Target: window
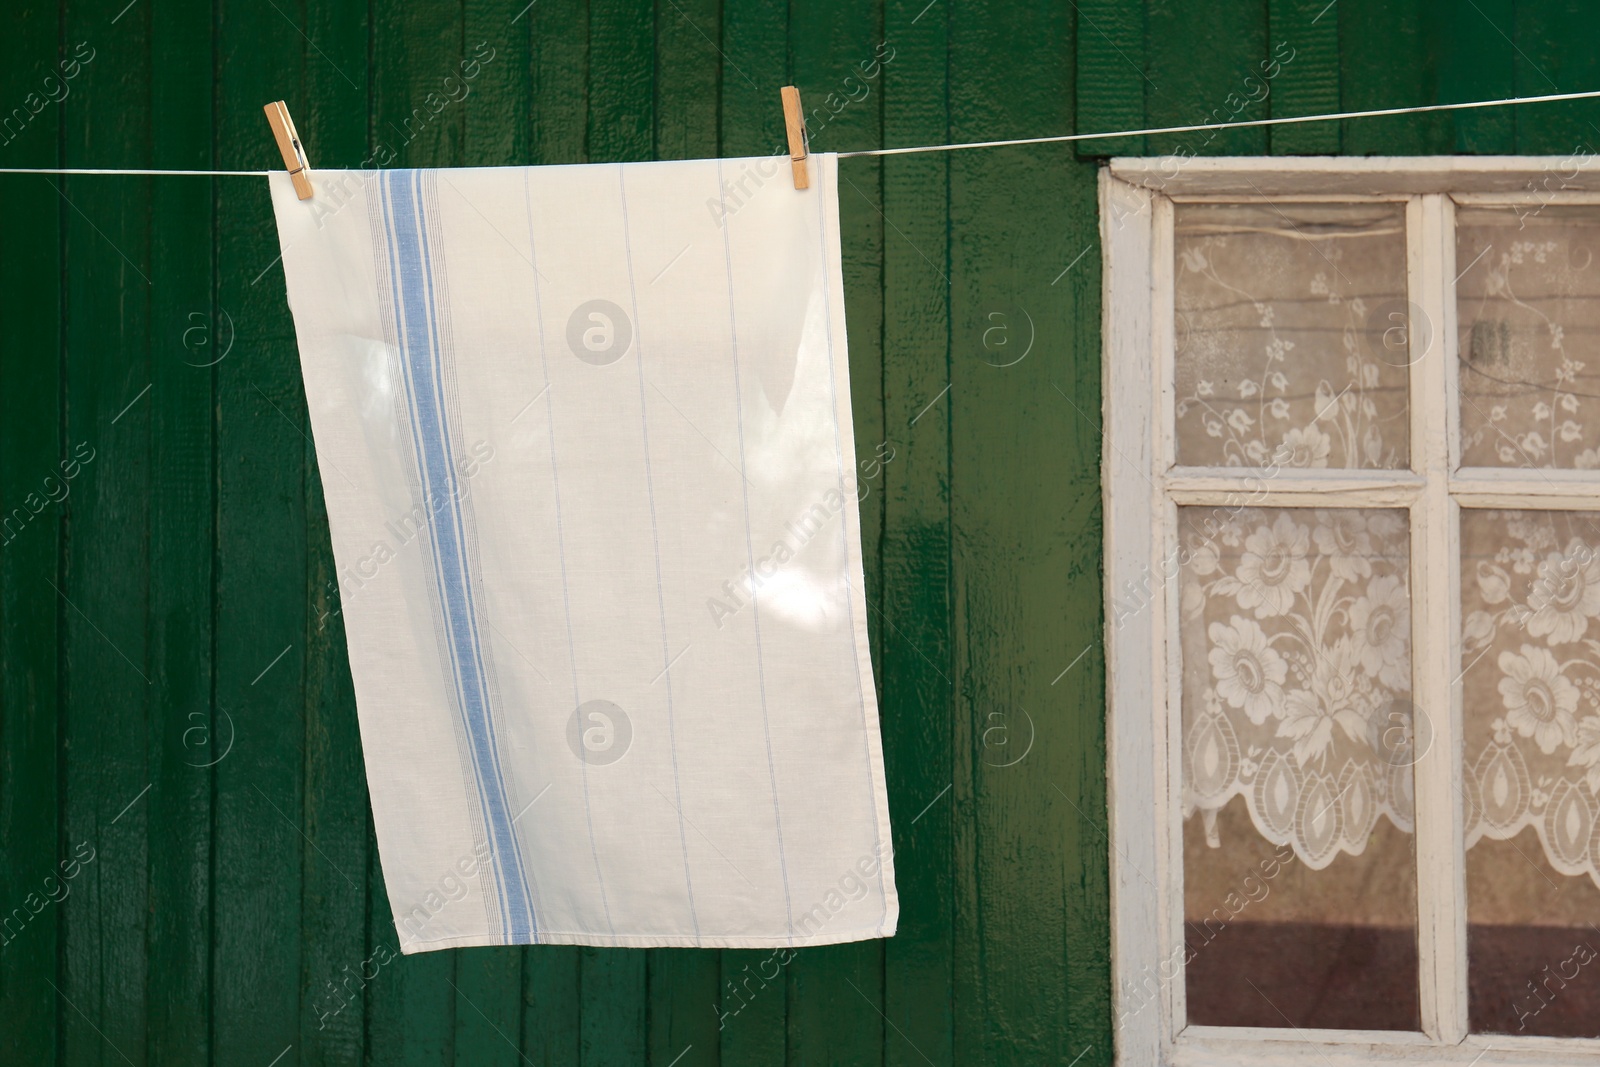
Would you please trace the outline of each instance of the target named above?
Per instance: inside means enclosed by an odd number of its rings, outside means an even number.
[[[1569,1064],[1600,1056],[1600,166],[1571,159],[1117,159],[1101,177],[1102,236],[1106,262],[1104,475],[1114,968],[1120,1065],[1350,1063]]]

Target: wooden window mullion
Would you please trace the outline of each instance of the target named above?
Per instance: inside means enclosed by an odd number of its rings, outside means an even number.
[[[1455,251],[1449,197],[1430,193],[1413,200],[1408,208],[1408,287],[1411,293],[1411,401],[1413,466],[1427,481],[1412,510],[1413,655],[1418,935],[1423,1030],[1446,1046],[1459,1043],[1467,1034],[1465,879],[1459,700],[1459,572],[1456,506],[1450,496],[1450,364],[1454,357],[1454,309],[1450,305]]]

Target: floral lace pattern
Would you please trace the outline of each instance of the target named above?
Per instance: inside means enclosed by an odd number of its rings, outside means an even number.
[[[1535,827],[1550,865],[1567,875],[1586,875],[1600,886],[1600,513],[1463,510],[1461,534],[1465,749],[1464,786],[1468,848],[1483,839],[1510,839],[1527,827]]]
[[[1463,466],[1600,469],[1600,361],[1593,357],[1600,321],[1600,207],[1460,208],[1457,229],[1460,418]]]
[[[1385,509],[1230,508],[1180,508],[1184,816],[1202,815],[1210,844],[1217,847],[1216,812],[1235,796],[1244,796],[1257,829],[1275,844],[1291,844],[1299,858],[1315,870],[1325,868],[1340,852],[1361,853],[1380,814],[1408,832],[1413,822],[1409,562],[1409,527],[1405,511]]]
[[[1407,406],[1409,317],[1403,206],[1396,204],[1199,204],[1178,204],[1175,223],[1177,366],[1177,462],[1194,466],[1403,468],[1409,464]]]

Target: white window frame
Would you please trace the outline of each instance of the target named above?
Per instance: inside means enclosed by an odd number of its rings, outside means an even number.
[[[1540,471],[1535,479],[1513,470],[1459,467],[1454,209],[1460,203],[1600,204],[1600,161],[1585,157],[1276,158],[1116,158],[1100,175],[1101,236],[1104,255],[1103,461],[1113,999],[1118,1067],[1264,1067],[1268,1065],[1443,1064],[1483,1067],[1575,1067],[1600,1061],[1600,1040],[1468,1034],[1465,864],[1459,774],[1462,756],[1458,536],[1460,507],[1600,510],[1600,475],[1584,471]],[[1418,706],[1450,709],[1432,720],[1434,740],[1415,766],[1421,1033],[1185,1025],[1181,797],[1181,734],[1177,575],[1177,506],[1237,504],[1247,497],[1252,506],[1406,507],[1411,516],[1413,698]],[[1411,466],[1406,470],[1298,470],[1247,483],[1247,470],[1175,466],[1173,204],[1187,200],[1264,200],[1405,202],[1408,296],[1434,323],[1427,352],[1412,351],[1410,385]]]

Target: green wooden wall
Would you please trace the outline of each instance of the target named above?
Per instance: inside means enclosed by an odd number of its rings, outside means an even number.
[[[265,184],[253,179],[0,175],[0,844],[0,1061],[9,1064],[656,1064],[1108,1064],[1112,1056],[1101,633],[1097,153],[1192,150],[1207,153],[1565,153],[1600,146],[1600,108],[1552,105],[1319,126],[845,161],[840,189],[857,442],[894,450],[863,506],[870,605],[903,912],[894,940],[803,950],[777,977],[759,952],[545,948],[444,951],[399,960],[371,830],[329,543]],[[782,144],[779,85],[801,86],[820,150],[1009,137],[1600,88],[1599,20],[1585,0],[1178,0],[1003,3],[998,0],[845,0],[786,5],[745,0],[417,0],[408,3],[290,0],[11,0],[0,61],[0,167],[268,168],[278,165],[260,105],[286,97],[315,165],[359,167],[385,145],[401,166],[501,165],[759,154]]]

